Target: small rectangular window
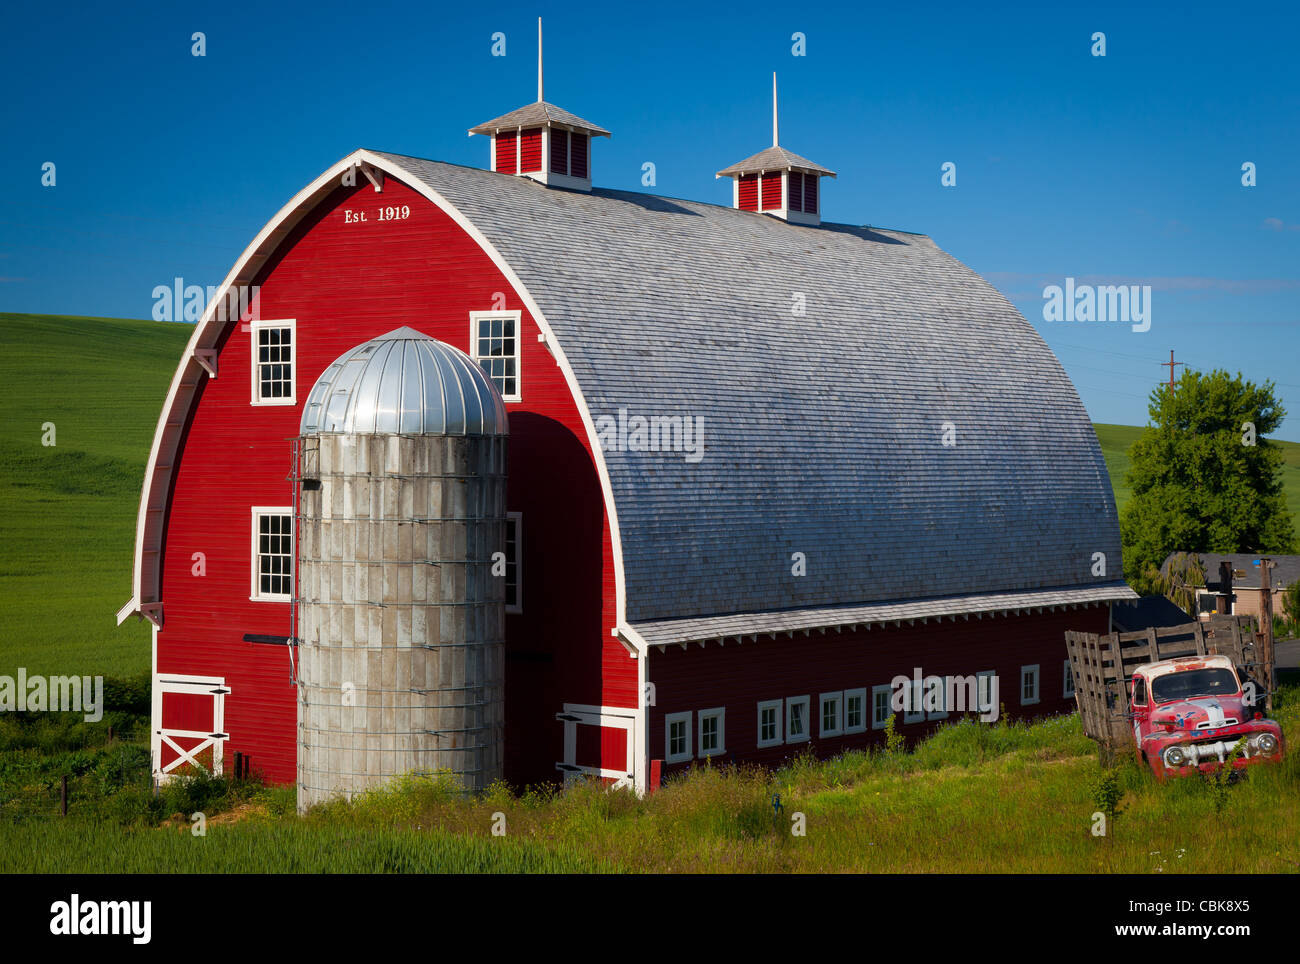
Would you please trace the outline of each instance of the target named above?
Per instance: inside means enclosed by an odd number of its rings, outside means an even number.
[[[936,677],[928,677],[925,681],[925,701],[924,706],[928,720],[942,719],[948,717],[947,694],[947,677]]]
[[[521,317],[521,311],[494,312],[476,311],[471,313],[471,356],[490,377],[505,401],[516,402],[521,400],[520,356],[519,352]]]
[[[541,168],[542,148],[542,129],[540,127],[521,130],[519,143],[520,173],[540,172]]]
[[[810,696],[804,696],[788,698],[786,702],[786,742],[791,743],[807,741],[809,737],[808,715],[810,700]]]
[[[843,692],[833,692],[820,694],[820,727],[819,736],[824,737],[842,736],[843,726]]]
[[[691,713],[685,712],[665,715],[665,758],[667,763],[676,763],[692,759],[691,736]]]
[[[574,132],[570,138],[570,175],[576,178],[585,178],[589,177],[588,158],[589,137],[587,134]]]
[[[792,171],[788,173],[789,193],[789,204],[790,210],[798,212],[803,210],[802,204],[804,191],[803,182],[805,175],[799,172]]]
[[[1144,677],[1139,676],[1135,676],[1133,682],[1132,694],[1131,701],[1133,705],[1141,705],[1145,706],[1147,704],[1146,681]]]
[[[497,134],[494,139],[495,149],[495,171],[514,175],[518,172],[519,153],[518,148],[518,131],[504,131]]]
[[[740,210],[758,211],[758,174],[747,174],[737,177],[737,205]]]
[[[903,724],[909,724],[923,722],[926,717],[924,706],[924,691],[922,681],[912,679],[907,682],[904,689],[904,709]]]
[[[252,349],[252,403],[256,405],[295,405],[295,320],[255,321],[250,324]]]
[[[758,705],[758,747],[763,748],[781,744],[784,740],[784,736],[782,724],[782,710],[784,705],[782,700],[761,701]]]
[[[884,729],[893,713],[892,706],[892,687],[888,685],[880,685],[872,687],[872,704],[873,708],[872,729]]]
[[[803,198],[802,209],[805,213],[814,214],[818,213],[818,188],[819,176],[808,174],[803,177]]]
[[[252,563],[253,573],[251,599],[286,601],[291,599],[292,590],[293,536],[293,517],[291,508],[254,507],[253,512],[253,548]]]
[[[780,171],[761,174],[761,211],[778,210],[783,207],[783,175]]]
[[[1035,704],[1039,702],[1039,666],[1035,665],[1021,666],[1021,705]]]
[[[698,755],[702,758],[723,754],[725,750],[725,708],[714,708],[699,711],[699,746]]]
[[[550,143],[550,173],[568,175],[570,132],[555,128],[551,128],[549,133]]]
[[[848,734],[864,732],[867,728],[866,713],[866,689],[846,690],[844,694],[844,732]]]
[[[522,614],[522,566],[521,562],[522,540],[522,512],[508,512],[506,520],[505,571],[505,612],[513,614]]]
[[[1070,661],[1068,659],[1064,661],[1063,670],[1063,694],[1066,699],[1071,699],[1075,697],[1075,683]]]

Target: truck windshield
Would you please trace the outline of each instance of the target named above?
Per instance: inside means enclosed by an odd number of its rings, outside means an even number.
[[[1156,678],[1151,686],[1154,702],[1161,703],[1203,696],[1230,696],[1238,693],[1238,683],[1234,673],[1225,668],[1206,668],[1165,674]]]

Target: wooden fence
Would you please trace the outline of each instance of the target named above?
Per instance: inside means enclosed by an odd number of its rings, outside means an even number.
[[[1098,742],[1106,755],[1132,746],[1133,738],[1128,689],[1134,670],[1141,664],[1185,656],[1216,654],[1229,656],[1235,665],[1256,680],[1261,679],[1262,667],[1258,660],[1254,617],[1224,615],[1179,626],[1104,635],[1066,631],[1066,645],[1074,678],[1076,700],[1086,735]]]

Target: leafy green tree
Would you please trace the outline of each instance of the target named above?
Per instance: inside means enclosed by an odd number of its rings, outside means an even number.
[[[1294,524],[1284,499],[1281,474],[1283,459],[1280,447],[1264,438],[1278,428],[1286,414],[1269,381],[1260,386],[1218,369],[1206,374],[1186,369],[1172,392],[1163,384],[1151,393],[1148,409],[1151,422],[1130,449],[1131,466],[1127,480],[1133,495],[1120,517],[1126,579],[1142,594],[1158,591],[1154,575],[1170,552],[1217,553],[1250,552],[1286,553],[1295,551],[1296,539]]]
[[[1293,636],[1300,636],[1300,578],[1289,585],[1282,595],[1282,609],[1287,621],[1289,633]]]

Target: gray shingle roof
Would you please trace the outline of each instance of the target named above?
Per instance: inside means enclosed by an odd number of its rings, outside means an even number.
[[[547,102],[539,101],[526,105],[499,117],[470,129],[471,134],[493,134],[498,130],[550,124],[557,124],[588,132],[594,136],[612,136],[609,131]]]
[[[1125,598],[1115,502],[1102,455],[1087,414],[1059,362],[1029,323],[993,287],[922,235],[837,224],[808,227],[725,207],[601,188],[588,193],[552,189],[528,179],[401,156],[383,156],[452,203],[500,252],[540,307],[571,365],[592,416],[701,416],[704,424],[704,458],[692,463],[679,452],[607,451],[605,455],[621,534],[628,622],[651,630],[662,621],[748,614],[752,625],[778,611],[893,604],[995,593],[1036,593],[1037,605],[1071,602],[1074,589],[1097,590],[1100,598]],[[806,575],[792,576],[793,553],[804,553]],[[1097,552],[1105,553],[1106,576],[1091,575]],[[944,423],[951,422],[957,444],[943,446]]]
[[[1266,554],[1275,564],[1270,573],[1270,585],[1274,590],[1290,585],[1300,579],[1300,555],[1272,555],[1261,553],[1236,553],[1230,554],[1198,553],[1202,564],[1207,590],[1218,589],[1220,585],[1219,572],[1220,562],[1225,560],[1230,562],[1235,570],[1240,571],[1244,574],[1234,578],[1234,589],[1251,588],[1258,589],[1261,583],[1260,568],[1253,563]],[[1177,553],[1171,553],[1162,565],[1162,571],[1166,571],[1170,561]]]
[[[813,173],[825,176],[836,177],[835,172],[808,160],[779,146],[773,146],[718,172],[717,176],[733,176],[748,173],[791,169]]]

